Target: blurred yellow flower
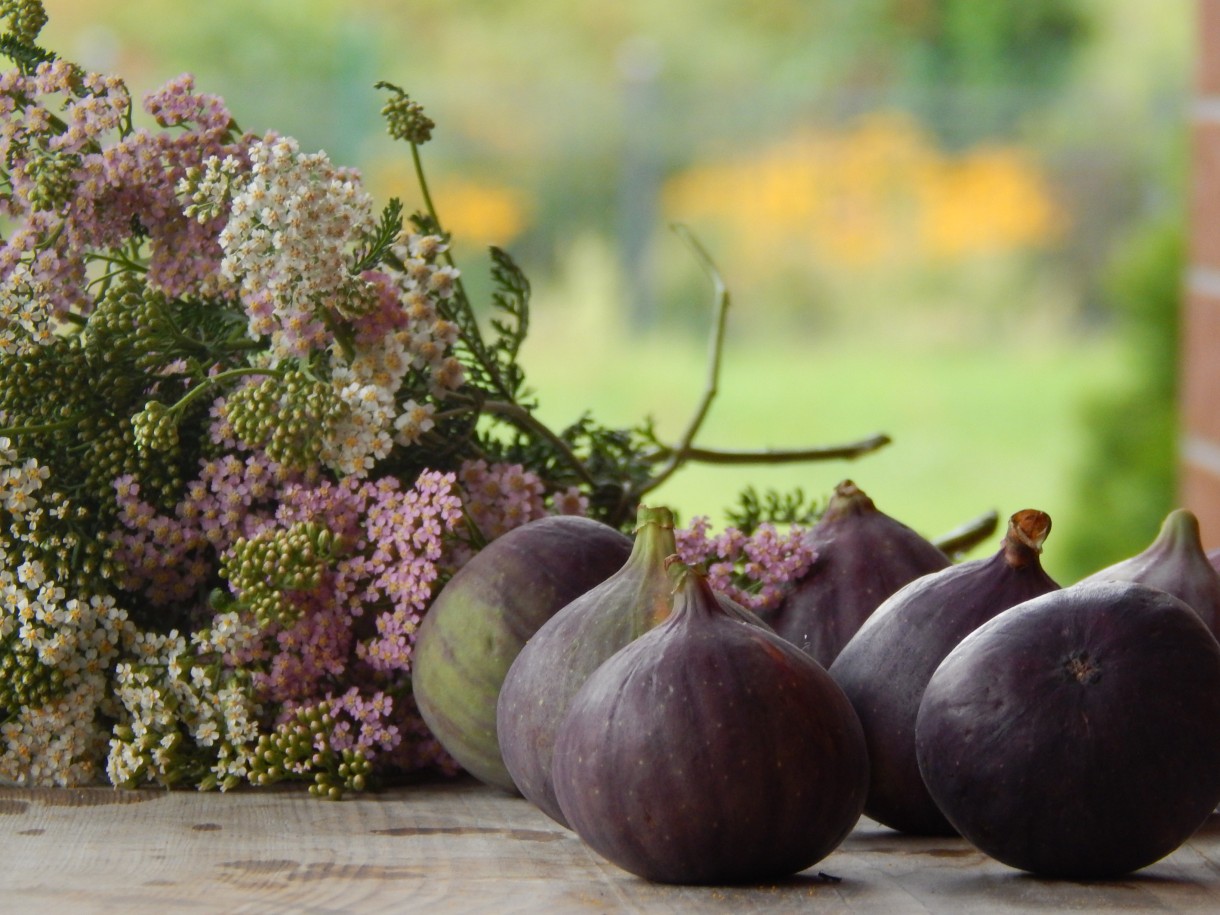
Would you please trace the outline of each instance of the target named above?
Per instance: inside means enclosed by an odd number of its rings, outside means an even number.
[[[440,175],[430,181],[431,195],[444,228],[463,244],[478,247],[507,245],[530,225],[531,205],[526,193],[507,185],[473,179]],[[414,178],[399,162],[373,166],[368,184],[382,197],[396,196],[403,200],[409,212],[422,208]]]
[[[432,196],[447,231],[467,243],[483,246],[490,244],[505,245],[522,232],[528,223],[528,203],[524,194],[511,187],[458,178],[438,180],[432,190]]]
[[[1048,244],[1063,230],[1066,219],[1041,171],[1018,147],[984,146],[956,154],[940,151],[927,131],[908,117],[890,112],[865,117],[847,129],[834,131],[803,130],[741,160],[696,165],[674,176],[663,189],[663,204],[667,217],[684,222],[717,224],[735,235],[737,245],[764,258],[798,244],[804,256],[831,264],[858,266],[936,259],[957,259]]]

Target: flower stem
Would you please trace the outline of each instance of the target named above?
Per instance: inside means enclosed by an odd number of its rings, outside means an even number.
[[[534,417],[528,410],[513,402],[495,401],[483,401],[481,408],[483,412],[504,416],[519,427],[544,439],[556,449],[584,482],[590,486],[596,486],[597,482],[585,464],[564,440],[543,423]]]
[[[248,367],[241,367],[223,371],[209,377],[202,383],[193,388],[169,408],[169,412],[180,412],[190,403],[207,391],[216,387],[222,382],[232,378],[249,375],[282,376],[284,371],[274,368]]]
[[[441,235],[445,234],[429,188],[418,144],[413,141],[410,146],[414,170],[427,213],[436,229]],[[467,301],[460,273],[455,282],[456,288],[463,301]],[[442,256],[446,263],[456,270],[456,264],[451,252],[447,249]]]
[[[457,272],[454,287],[454,297],[462,314],[456,316],[444,301],[437,303],[443,316],[457,325],[459,336],[473,357],[477,359],[499,393],[511,400],[512,392],[505,383],[499,367],[489,353],[483,340],[452,251],[447,249],[441,254],[445,263]],[[444,237],[445,232],[431,195],[418,144],[413,141],[410,145],[414,171],[427,214],[436,232]]]
[[[88,257],[93,260],[98,260],[116,265],[126,270],[132,270],[141,273],[148,273],[148,267],[138,263],[128,258],[94,252],[89,254]]]
[[[54,432],[70,428],[84,418],[86,414],[82,412],[61,420],[53,422],[5,427],[0,427],[0,436],[13,437]]]

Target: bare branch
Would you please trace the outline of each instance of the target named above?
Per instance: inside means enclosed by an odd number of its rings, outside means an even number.
[[[707,377],[700,401],[679,443],[662,458],[667,461],[647,484],[635,495],[639,496],[658,487],[677,471],[688,458],[694,441],[708,413],[717,392],[730,297],[727,287],[709,254],[685,226],[676,223],[672,228],[688,245],[713,283],[714,314],[709,346]]]
[[[857,458],[877,450],[891,443],[890,437],[882,432],[856,442],[827,446],[820,446],[798,449],[766,449],[742,451],[688,447],[681,452],[664,446],[656,453],[656,459],[682,462],[693,461],[701,463],[730,465],[761,464],[774,464]]]
[[[992,535],[997,529],[999,516],[995,509],[965,523],[934,540],[934,544],[950,557],[956,558],[967,552]]]
[[[596,482],[585,463],[572,450],[568,443],[524,408],[514,402],[496,401],[483,401],[480,407],[482,412],[502,416],[519,427],[544,439],[558,451],[587,485],[595,486]]]

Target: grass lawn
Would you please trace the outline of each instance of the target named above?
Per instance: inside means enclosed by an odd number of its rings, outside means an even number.
[[[1072,494],[1087,432],[1080,413],[1084,400],[1115,383],[1123,369],[1120,347],[1113,340],[1010,339],[999,333],[985,343],[895,341],[880,347],[862,339],[838,339],[813,343],[788,339],[730,338],[725,348],[720,391],[697,442],[713,448],[791,447],[843,443],[884,431],[895,440],[887,448],[858,460],[761,467],[717,467],[688,465],[654,495],[654,501],[674,508],[684,520],[701,513],[719,524],[743,485],[787,490],[798,486],[821,498],[841,479],[852,478],[887,512],[929,536],[937,536],[992,508],[1004,519],[1022,507],[1046,510],[1056,523],[1043,558],[1048,571],[1065,585],[1092,569],[1071,569],[1056,561],[1056,544],[1073,536],[1073,519],[1088,509]],[[557,327],[538,314],[523,360],[544,420],[560,428],[588,408],[603,423],[626,427],[651,414],[663,439],[677,439],[696,405],[706,378],[705,342],[664,334],[633,341],[574,314]],[[999,540],[995,538],[973,555],[990,554]]]

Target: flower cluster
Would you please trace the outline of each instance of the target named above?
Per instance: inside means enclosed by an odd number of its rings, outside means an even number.
[[[45,518],[63,509],[62,495],[43,490],[50,472],[31,458],[21,462],[9,439],[0,437],[0,517],[5,531],[0,537],[0,707],[10,713],[0,726],[0,778],[22,784],[80,784],[94,779],[106,735],[95,713],[107,694],[107,672],[132,632],[125,613],[109,595],[69,594],[64,586],[49,576],[36,551]]]
[[[209,214],[227,213],[227,220],[217,239],[224,254],[220,267],[223,278],[238,285],[238,292],[250,313],[250,335],[254,338],[268,337],[272,364],[286,358],[302,358],[329,345],[333,337],[320,312],[320,303],[348,314],[359,314],[367,309],[368,285],[348,271],[350,241],[373,230],[372,203],[352,171],[335,167],[323,153],[303,154],[294,139],[269,135],[247,146],[245,164],[233,156],[207,158],[202,172],[194,171],[178,185],[179,193],[190,194],[198,220],[205,222]]]
[[[329,290],[317,290],[318,281],[295,275],[288,279],[284,297],[276,294],[274,285],[286,283],[267,263],[272,257],[251,256],[252,269],[242,272],[241,293],[251,338],[268,341],[266,357],[252,377],[219,406],[219,418],[229,424],[233,439],[251,447],[265,447],[273,457],[299,468],[320,462],[340,475],[365,475],[397,445],[414,446],[434,425],[435,404],[428,399],[442,399],[466,380],[460,361],[450,353],[458,337],[457,325],[441,317],[438,300],[452,295],[456,270],[435,262],[446,246],[434,236],[412,236],[399,247],[404,269],[392,276],[383,272],[366,272],[357,277],[343,270],[344,282]],[[336,340],[331,330],[334,314],[350,312],[347,341]],[[317,352],[323,352],[329,379],[318,378]],[[329,270],[310,261],[309,267],[324,276]],[[315,297],[306,298],[302,290],[313,285]],[[253,287],[246,287],[252,273],[260,277]]]
[[[490,465],[484,459],[463,462],[459,474],[459,478],[467,495],[465,509],[485,540],[491,540],[516,527],[547,514],[544,499],[545,488],[542,479],[519,464]]]
[[[33,43],[49,19],[40,0],[0,0],[0,16],[10,20],[10,32],[17,38],[27,43]]]
[[[34,347],[46,345],[53,339],[54,327],[50,315],[37,304],[46,298],[46,285],[33,277],[27,264],[19,262],[0,282],[0,352],[11,354],[27,352]]]
[[[92,778],[108,745],[107,774],[117,784],[188,782],[226,787],[259,774],[257,742],[302,710],[326,706],[336,752],[360,755],[364,771],[450,764],[418,721],[406,680],[415,630],[446,564],[444,541],[462,514],[451,476],[424,468],[409,485],[370,472],[396,448],[417,446],[435,426],[436,402],[465,384],[465,371],[452,352],[460,332],[441,302],[454,294],[457,270],[444,262],[445,240],[423,232],[389,236],[378,256],[368,238],[377,228],[357,175],[283,138],[238,136],[220,99],[195,93],[190,77],[180,77],[144,101],[160,132],[134,128],[122,81],[91,76],[60,60],[0,76],[0,151],[7,166],[2,206],[17,227],[0,250],[0,356],[9,357],[0,424],[36,437],[3,442],[3,513],[13,521],[0,550],[4,611],[0,624],[0,661],[8,675],[1,703],[3,771],[16,781],[72,783]],[[102,558],[88,580],[61,581],[39,558],[50,551],[63,564],[84,532]],[[65,474],[74,438],[85,431],[112,456]],[[87,508],[41,488],[52,477],[63,484],[80,478]],[[100,412],[87,395],[94,383],[111,388],[111,409]],[[79,388],[49,388],[42,377],[78,378]],[[226,314],[244,316],[239,337]],[[89,531],[88,517],[115,525]],[[194,453],[197,475],[182,474]],[[117,603],[136,608],[133,623]],[[91,271],[97,251],[105,273]]]
[[[802,527],[794,526],[782,535],[772,523],[762,523],[748,536],[736,527],[728,527],[718,535],[711,537],[708,518],[695,517],[688,528],[675,531],[679,555],[685,563],[706,568],[708,581],[713,588],[726,594],[747,608],[758,611],[773,608],[784,596],[787,583],[800,577],[813,563],[817,553],[807,542]]]
[[[445,536],[462,518],[452,476],[427,471],[407,490],[394,479],[307,482],[281,473],[263,457],[209,463],[171,515],[160,515],[142,501],[130,480],[117,485],[127,532],[118,535],[120,560],[129,573],[125,586],[150,597],[181,604],[208,576],[199,574],[214,565],[229,585],[195,608],[211,622],[189,636],[142,636],[139,661],[118,665],[116,690],[126,715],[111,744],[109,773],[118,784],[150,778],[167,783],[207,768],[209,783],[227,787],[258,773],[257,782],[305,772],[295,769],[272,773],[258,767],[259,743],[273,738],[253,725],[270,709],[281,739],[298,725],[303,710],[327,707],[326,746],[341,754],[350,750],[363,760],[362,773],[449,763],[412,722],[416,710],[403,688],[417,628],[445,564]],[[184,551],[166,574],[150,562],[162,542]]]
[[[104,775],[115,785],[188,784],[210,789],[302,779],[324,798],[363,788],[374,778],[428,767],[451,773],[456,766],[425,727],[409,687],[416,636],[439,586],[488,541],[548,513],[582,513],[622,526],[649,481],[656,441],[584,420],[557,435],[534,417],[517,357],[528,323],[529,283],[505,252],[492,249],[493,317],[486,322],[469,301],[435,212],[418,213],[406,225],[396,199],[377,213],[357,174],[281,135],[242,135],[221,99],[198,92],[186,75],[144,98],[145,129],[121,80],[87,73],[35,45],[46,14],[37,0],[0,0],[0,19],[9,22],[0,49],[16,66],[0,75],[0,215],[10,227],[0,246],[0,778],[23,784],[81,784]],[[743,598],[754,605],[809,561],[797,543],[770,530],[711,538],[699,523],[683,537],[687,558],[710,561],[714,584],[755,589]],[[385,110],[391,133],[417,149],[434,125],[400,89]]]
[[[212,155],[230,155],[241,146],[232,133],[230,116],[216,98],[195,94],[190,78],[179,79],[145,99],[146,112],[174,115],[163,123],[193,127],[177,134],[126,129],[132,105],[124,83],[116,78],[85,73],[61,59],[40,64],[31,75],[13,69],[0,75],[0,161],[4,161],[7,185],[0,194],[0,208],[18,225],[0,252],[0,273],[6,277],[21,263],[40,294],[28,300],[41,311],[40,322],[90,310],[86,252],[105,249],[122,250],[135,241],[148,241],[148,282],[172,295],[214,291],[220,259],[215,225],[199,225],[186,216],[175,192],[181,177]]]
[[[165,635],[142,631],[133,641],[128,658],[115,665],[113,691],[120,706],[119,721],[112,728],[106,770],[112,784],[130,787],[152,780],[169,787],[184,781],[205,786],[233,787],[248,776],[259,731],[258,708],[248,687],[246,674],[206,663],[191,650],[188,640],[174,629]]]

